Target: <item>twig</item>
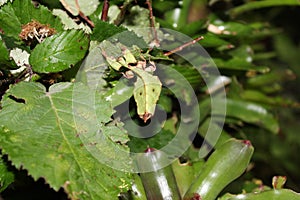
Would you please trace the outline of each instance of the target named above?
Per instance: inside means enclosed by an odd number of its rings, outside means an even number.
[[[155,23],[154,19],[152,6],[151,1],[152,0],[146,0],[146,4],[147,4],[149,11],[150,23],[153,39],[154,37],[154,44],[155,46],[159,46],[159,42],[157,32],[155,28]]]
[[[101,17],[102,22],[103,21],[107,21],[108,20],[108,16],[109,4],[109,0],[104,0],[103,5],[103,7]]]
[[[78,0],[75,0],[76,6],[78,10],[80,18],[81,18],[92,28],[94,28],[94,23],[85,15],[84,14],[80,9],[79,3]]]
[[[120,12],[115,20],[114,19],[114,24],[117,26],[119,26],[124,20],[127,9],[128,10],[133,6],[132,1],[132,0],[128,1],[126,1],[122,6],[120,9]]]
[[[200,36],[198,37],[197,38],[182,45],[168,52],[164,53],[164,56],[168,56],[179,51],[180,51],[189,46],[196,43],[197,42],[205,38],[202,36]]]

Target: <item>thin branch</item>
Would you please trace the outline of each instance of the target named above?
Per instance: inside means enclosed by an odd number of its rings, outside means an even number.
[[[127,9],[128,10],[133,6],[132,1],[132,0],[128,1],[126,1],[122,6],[120,9],[120,12],[115,20],[114,19],[114,24],[117,26],[119,26],[124,20]]]
[[[80,8],[78,0],[75,0],[76,6],[78,10],[80,18],[81,18],[92,28],[94,28],[94,23],[85,15],[84,14],[80,9]]]
[[[165,56],[168,56],[182,50],[187,47],[194,44],[199,41],[205,38],[202,36],[201,36],[197,37],[197,38],[182,45],[168,52],[164,53]]]
[[[159,42],[157,32],[155,27],[155,23],[153,13],[152,5],[151,0],[146,0],[146,4],[147,4],[149,11],[150,23],[153,39],[154,37],[154,44],[155,46],[159,46]]]
[[[102,22],[103,21],[107,21],[108,20],[108,16],[109,4],[109,0],[104,0],[103,5],[103,7],[101,17]]]

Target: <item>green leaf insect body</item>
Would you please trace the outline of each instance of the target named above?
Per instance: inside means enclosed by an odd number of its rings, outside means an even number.
[[[140,117],[141,118],[146,122],[153,114],[155,110],[156,103],[158,100],[161,90],[162,85],[157,76],[154,76],[140,69],[137,68],[133,70],[136,74],[139,74],[135,83],[134,96],[137,106],[137,112]]]
[[[131,51],[121,44],[115,45],[108,41],[104,41],[101,46],[102,53],[106,60],[109,65],[114,69],[118,71],[123,67],[124,67],[130,70],[127,72],[132,72],[137,75],[133,93],[136,102],[137,108],[137,112],[140,118],[145,122],[152,117],[155,111],[156,103],[158,101],[161,91],[162,85],[158,77],[154,75],[147,71],[153,71],[156,69],[150,69],[146,67],[146,60],[141,61],[137,61],[135,57],[131,52]],[[127,73],[129,79],[132,74],[133,73]],[[155,68],[152,62],[151,66]],[[143,58],[142,54],[140,57]]]

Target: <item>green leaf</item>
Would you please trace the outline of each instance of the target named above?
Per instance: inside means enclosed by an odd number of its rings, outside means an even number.
[[[254,151],[254,149],[250,142],[246,140],[242,141],[242,140],[231,139],[226,142],[222,144],[222,146],[213,152],[204,165],[199,175],[190,186],[183,199],[199,199],[200,197],[204,200],[215,200],[219,193],[230,183],[240,176],[246,169],[249,163]]]
[[[7,165],[6,164],[1,157],[0,162],[0,192],[4,191],[14,180],[14,176],[13,172],[12,172],[7,169]]]
[[[256,102],[262,104],[264,104],[276,106],[297,106],[298,104],[297,102],[286,98],[282,96],[268,96],[265,94],[257,90],[245,90],[240,93],[241,98],[247,101]]]
[[[263,66],[257,66],[249,62],[245,59],[239,58],[238,56],[227,61],[225,61],[222,59],[215,58],[214,61],[216,65],[219,69],[233,70],[250,71],[254,71],[262,73],[266,73],[270,71],[271,70],[267,67]]]
[[[222,39],[216,35],[211,33],[205,33],[207,34],[203,34],[204,39],[199,42],[200,44],[201,45],[206,48],[209,47],[218,47],[220,48],[226,46],[224,47],[228,47],[232,45],[228,42]]]
[[[177,98],[185,102],[186,102],[187,105],[191,105],[194,92],[193,88],[191,86],[199,87],[198,86],[198,84],[202,84],[203,82],[202,78],[199,72],[194,68],[187,66],[167,65],[169,66],[163,65],[159,65],[158,69],[157,70],[163,85],[167,86],[174,94]]]
[[[188,189],[191,184],[195,178],[197,178],[199,170],[200,172],[202,167],[203,167],[204,161],[192,162],[189,160],[184,160],[185,158],[184,156],[182,160],[180,159],[175,160],[172,164],[172,166],[175,176],[176,180],[181,196],[183,196]]]
[[[110,108],[109,103],[105,101],[98,95],[82,84],[62,83],[52,85],[47,92],[45,87],[38,83],[21,82],[9,89],[3,100],[2,109],[0,113],[1,125],[0,136],[1,148],[4,154],[8,154],[9,158],[16,167],[21,167],[25,169],[36,179],[43,177],[50,186],[56,190],[63,186],[71,199],[87,199],[91,200],[110,199],[117,199],[117,195],[122,191],[130,188],[130,177],[128,173],[122,172],[114,169],[110,167],[112,162],[116,162],[125,167],[131,167],[125,164],[130,162],[128,149],[124,144],[126,135],[121,128],[113,125],[103,125],[108,123],[113,112]],[[126,153],[119,158],[117,150],[121,150]],[[97,99],[96,106],[91,104],[91,100]],[[99,156],[108,156],[104,160],[100,160]],[[102,115],[94,116],[95,108],[97,113]],[[124,164],[122,159],[127,159]]]
[[[145,138],[131,137],[129,142],[128,144],[132,152],[137,152],[135,153],[143,152],[149,147],[157,149],[160,149],[167,145],[174,137],[175,136],[171,131],[163,129],[161,129],[161,131],[153,136],[148,138]],[[125,127],[136,132],[139,131],[134,129],[136,127],[128,127],[131,125],[129,124]],[[140,133],[140,136],[144,135],[142,134],[144,133]]]
[[[263,107],[257,104],[250,102],[236,100],[228,99],[226,101],[226,116],[229,118],[233,118],[242,120],[242,121],[260,126],[273,133],[278,133],[279,129],[279,125],[278,122],[272,114]],[[221,110],[221,108],[219,109],[214,109],[214,111],[212,111],[212,115],[222,115],[222,113],[218,113],[218,110]],[[215,107],[219,105],[219,103],[215,103]]]
[[[300,2],[297,0],[283,0],[285,1],[279,0],[263,0],[259,1],[252,1],[236,7],[230,10],[229,13],[232,17],[234,17],[248,11],[269,7],[280,6],[300,6]]]
[[[45,39],[42,43],[37,45],[32,52],[29,60],[32,67],[35,72],[46,73],[63,71],[73,66],[83,58],[88,48],[89,40],[87,36],[81,31],[73,30],[68,31],[64,31],[60,33],[56,34],[51,37]]]
[[[5,35],[13,37],[16,39],[19,39],[19,33],[20,35],[22,25],[26,24],[34,19],[42,24],[48,24],[58,32],[62,30],[62,25],[59,19],[53,16],[51,12],[45,7],[41,5],[37,8],[33,5],[31,0],[14,0],[13,3],[8,3],[1,7],[0,12],[0,28],[4,31]]]
[[[289,200],[287,199],[294,200],[300,200],[300,194],[295,192],[291,190],[285,189],[282,189],[278,190],[269,190],[264,192],[258,193],[241,194],[236,196],[236,197],[229,198],[226,200],[264,200],[268,199],[277,200]]]
[[[173,170],[171,165],[166,166],[162,168],[162,164],[165,160],[165,155],[163,151],[153,149],[148,147],[144,154],[140,154],[137,160],[137,167],[141,170],[140,176],[144,187],[147,199],[159,200],[168,199],[177,200],[181,200],[180,194],[176,182]]]
[[[60,0],[61,4],[62,3],[66,10],[67,10],[74,16],[80,15],[79,14],[79,12],[81,12],[85,15],[88,16],[92,14],[97,8],[99,4],[99,1],[97,0],[88,0],[90,1],[82,0],[76,0],[78,1],[70,0]]]

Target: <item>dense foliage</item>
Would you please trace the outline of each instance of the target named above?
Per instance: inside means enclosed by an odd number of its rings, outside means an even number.
[[[146,1],[142,0],[110,1],[86,0],[42,0],[38,1],[24,0],[0,0],[0,92],[1,98],[0,123],[0,189],[3,199],[146,199],[144,191],[147,187],[147,179],[157,181],[155,173],[137,175],[131,164],[133,154],[143,152],[148,148],[162,149],[175,139],[178,144],[167,150],[181,157],[172,159],[173,163],[157,173],[167,177],[175,186],[171,187],[174,193],[178,192],[178,198],[199,192],[204,199],[213,199],[217,197],[222,200],[235,199],[300,199],[299,157],[300,137],[298,133],[299,109],[298,78],[300,72],[298,19],[300,2],[296,0],[263,0],[259,1],[237,0],[160,0]],[[182,131],[192,144],[186,150],[175,135]],[[207,53],[197,54],[193,42],[201,45]],[[211,185],[210,189],[203,193],[197,188]],[[216,138],[208,137],[211,132],[220,132]],[[150,137],[145,137],[145,130],[154,132]],[[153,193],[161,193],[158,188]]]

